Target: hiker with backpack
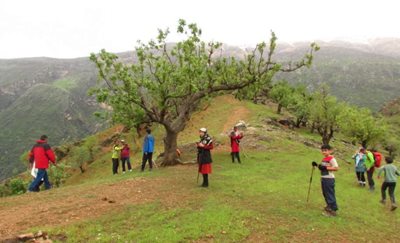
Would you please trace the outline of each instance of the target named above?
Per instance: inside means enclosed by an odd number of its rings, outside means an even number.
[[[31,192],[38,192],[39,186],[43,182],[46,190],[50,189],[51,185],[48,178],[47,170],[49,166],[49,161],[55,165],[56,165],[56,159],[53,151],[50,146],[47,142],[48,137],[46,135],[42,135],[39,140],[37,140],[35,145],[32,148],[29,155],[29,162],[33,165],[34,163],[34,168],[38,170],[35,178],[30,185],[28,190]]]
[[[113,144],[112,161],[112,167],[113,175],[118,174],[119,161],[120,155],[120,151],[121,151],[123,147],[120,145],[120,141],[116,140],[114,146]]]
[[[381,188],[381,194],[382,198],[380,202],[383,204],[387,203],[386,202],[386,190],[389,189],[389,195],[391,203],[391,210],[394,211],[397,207],[395,200],[394,192],[395,190],[397,180],[397,176],[400,176],[400,172],[395,165],[391,164],[393,163],[393,159],[389,157],[384,158],[386,159],[387,164],[378,169],[378,179],[380,179],[380,175],[384,172],[384,181]]]
[[[132,167],[130,161],[130,150],[129,145],[124,141],[126,140],[121,140],[122,145],[121,156],[122,168],[123,174],[124,174],[126,170],[125,163],[127,163],[128,170],[131,172],[132,172]]]
[[[355,163],[355,170],[359,186],[364,187],[365,187],[366,183],[365,177],[366,167],[365,165],[366,155],[361,152],[361,148],[360,150],[356,151],[355,156],[354,154],[352,158],[354,159]]]
[[[230,134],[231,146],[231,151],[232,163],[236,162],[235,161],[235,157],[237,159],[239,164],[241,163],[239,152],[240,150],[240,141],[243,137],[243,133],[238,131],[238,127],[236,126],[234,126],[233,131],[232,130]]]
[[[361,151],[366,157],[365,158],[365,164],[367,172],[367,177],[369,188],[369,189],[371,192],[375,190],[375,183],[373,177],[374,170],[375,166],[375,161],[373,153],[365,148],[362,148]]]
[[[141,172],[143,172],[145,168],[147,162],[149,162],[150,171],[152,170],[153,166],[152,156],[153,156],[155,140],[153,135],[151,134],[151,130],[152,129],[148,128],[146,130],[146,136],[144,137],[143,150],[143,155],[141,168]]]
[[[199,166],[198,173],[201,173],[203,177],[203,182],[201,186],[203,187],[207,187],[209,186],[208,175],[212,173],[212,166],[211,168],[212,159],[210,150],[213,149],[213,141],[209,135],[208,136],[207,129],[205,128],[200,128],[199,131],[200,141],[196,143],[196,145],[198,150],[197,159]]]

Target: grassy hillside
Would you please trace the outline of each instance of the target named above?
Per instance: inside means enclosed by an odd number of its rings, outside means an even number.
[[[274,112],[274,105],[263,106],[237,101],[227,96],[217,98],[204,110],[195,115],[187,129],[179,138],[181,148],[197,139],[196,134],[198,127],[207,126],[218,144],[213,153],[213,173],[210,179],[210,189],[198,188],[196,165],[184,165],[166,168],[157,168],[151,172],[140,173],[138,169],[140,154],[135,152],[133,161],[136,168],[135,172],[111,176],[110,147],[106,144],[97,152],[95,161],[89,165],[85,174],[75,173],[63,187],[40,193],[5,198],[0,201],[0,234],[9,237],[18,233],[45,230],[52,240],[72,242],[123,242],[127,241],[142,242],[331,242],[358,242],[362,241],[377,242],[395,242],[400,240],[397,230],[400,220],[396,212],[389,212],[389,208],[379,204],[379,191],[372,193],[356,185],[352,166],[346,164],[343,159],[348,159],[355,148],[337,140],[333,142],[341,169],[337,174],[337,197],[340,210],[337,218],[327,218],[321,215],[324,205],[317,170],[314,174],[309,204],[305,203],[311,170],[310,161],[322,159],[318,148],[319,137],[302,130],[293,131],[270,122],[279,117]],[[245,120],[249,125],[242,143],[243,164],[232,164],[229,155],[229,142],[225,134],[234,123],[241,119]],[[118,126],[94,137],[99,145],[122,130]],[[162,129],[156,128],[157,154],[160,150],[160,141],[163,135]],[[185,161],[189,161],[196,155],[184,148]],[[132,143],[132,133],[120,135]]]
[[[300,83],[305,84],[311,89],[317,87],[320,83],[325,82],[331,86],[333,95],[341,99],[360,106],[366,106],[376,111],[386,102],[398,97],[400,90],[400,55],[396,48],[400,42],[396,39],[382,39],[366,44],[362,44],[342,42],[319,42],[321,49],[315,56],[315,61],[312,69],[304,69],[278,76],[277,79],[286,79],[293,83]],[[51,109],[51,105],[59,102],[55,100],[49,100],[45,97],[55,97],[47,94],[47,88],[37,93],[33,96],[29,94],[34,87],[41,84],[51,85],[68,92],[70,113],[75,113],[79,117],[71,117],[80,121],[73,123],[65,131],[53,130],[44,131],[52,137],[53,144],[59,144],[65,140],[82,138],[98,130],[100,124],[92,119],[92,113],[99,108],[95,101],[87,96],[87,90],[96,83],[97,77],[95,68],[87,58],[67,59],[37,58],[27,58],[29,59],[0,60],[0,120],[7,120],[14,124],[20,124],[14,110],[36,103],[36,99],[47,99],[47,103],[40,103],[43,110]],[[308,45],[304,43],[286,44],[278,45],[276,59],[283,60],[297,60],[304,55]],[[5,168],[0,175],[0,180],[12,174],[13,168],[19,168],[18,161],[20,154],[8,153],[0,154],[0,165]],[[9,127],[4,125],[0,133],[1,144],[7,144],[7,151],[11,147],[22,146],[18,143],[26,138],[23,137],[12,140],[8,139],[9,131],[18,130],[25,134],[30,130],[23,126],[19,127],[14,125]],[[224,46],[224,56],[228,55],[242,58],[246,50],[231,46]],[[60,117],[48,116],[46,120],[50,127],[56,127],[59,121],[66,118],[59,112]],[[132,52],[118,54],[123,61],[132,61]],[[30,114],[24,118],[29,123],[35,123]],[[19,150],[28,149],[26,142]],[[39,127],[34,127],[34,130],[44,130],[40,125]],[[22,96],[31,98],[20,101]],[[41,133],[36,133],[33,137],[38,137]]]

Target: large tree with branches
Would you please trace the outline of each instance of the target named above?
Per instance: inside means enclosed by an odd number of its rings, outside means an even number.
[[[181,41],[173,44],[168,43],[169,30],[159,30],[157,38],[146,43],[138,43],[132,62],[120,61],[117,55],[109,53],[104,50],[97,54],[91,54],[90,58],[97,66],[100,78],[104,83],[91,90],[96,95],[98,102],[104,102],[113,108],[113,121],[122,122],[131,126],[133,120],[138,123],[142,119],[160,124],[166,129],[166,136],[164,140],[164,154],[162,165],[173,165],[178,163],[176,152],[178,134],[184,129],[192,114],[198,108],[201,101],[208,96],[224,92],[239,90],[255,84],[268,84],[277,72],[289,72],[312,64],[313,54],[319,48],[315,43],[311,44],[310,49],[299,62],[283,64],[272,60],[276,45],[276,37],[273,32],[268,49],[266,43],[259,43],[254,49],[242,59],[236,59],[223,53],[223,45],[218,42],[206,42],[201,39],[201,29],[195,24],[187,24],[185,20],[180,20],[176,32],[183,37]]]

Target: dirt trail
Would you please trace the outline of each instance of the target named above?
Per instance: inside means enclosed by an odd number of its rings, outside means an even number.
[[[182,175],[178,181],[177,176],[173,176],[157,178],[139,178],[129,179],[113,183],[93,185],[86,185],[74,187],[71,186],[37,193],[29,193],[19,196],[2,198],[0,202],[0,240],[14,237],[20,233],[26,233],[27,230],[33,227],[58,226],[65,225],[83,220],[92,219],[111,212],[122,209],[127,205],[137,205],[149,202],[160,201],[163,206],[170,207],[187,202],[186,199],[199,196],[198,194],[192,193],[193,189],[193,180],[189,177],[195,169],[190,166],[177,166],[173,168],[178,174]]]

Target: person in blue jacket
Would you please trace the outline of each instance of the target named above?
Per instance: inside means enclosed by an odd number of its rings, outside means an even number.
[[[141,171],[144,171],[147,161],[149,162],[150,170],[152,170],[153,166],[152,158],[154,150],[154,145],[155,141],[153,136],[151,133],[151,129],[147,128],[146,130],[147,134],[144,139],[143,148],[143,157],[142,162]]]

